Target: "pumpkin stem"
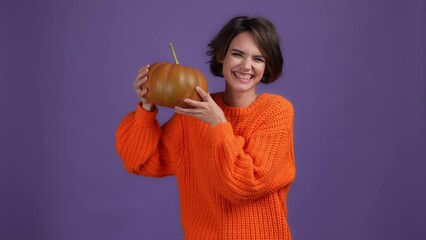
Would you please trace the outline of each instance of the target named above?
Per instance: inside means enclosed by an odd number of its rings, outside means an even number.
[[[170,41],[170,45],[169,43],[172,52],[175,64],[179,64],[175,51],[173,47],[173,45]]]

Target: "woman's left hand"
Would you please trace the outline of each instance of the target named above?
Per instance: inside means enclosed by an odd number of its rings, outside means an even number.
[[[195,117],[208,124],[211,126],[218,124],[223,123],[227,121],[222,110],[215,102],[212,98],[209,93],[206,93],[200,86],[195,89],[202,99],[204,101],[196,101],[188,98],[183,101],[193,108],[183,108],[176,106],[175,109],[176,113],[182,114]]]

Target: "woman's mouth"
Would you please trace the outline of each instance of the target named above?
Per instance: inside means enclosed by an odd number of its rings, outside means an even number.
[[[233,74],[235,77],[244,81],[247,81],[253,78],[254,76],[251,74],[246,74],[239,72],[235,72],[234,70]]]

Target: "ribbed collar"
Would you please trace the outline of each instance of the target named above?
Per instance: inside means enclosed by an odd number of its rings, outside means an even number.
[[[259,94],[255,101],[254,101],[247,107],[233,107],[226,105],[223,99],[224,99],[224,92],[218,92],[220,93],[216,93],[212,94],[212,97],[217,104],[221,107],[224,112],[225,116],[235,116],[242,117],[250,115],[252,112],[260,110],[258,108],[269,99],[269,94],[265,93]]]

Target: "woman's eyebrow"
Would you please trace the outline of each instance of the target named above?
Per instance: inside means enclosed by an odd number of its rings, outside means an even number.
[[[238,49],[232,49],[230,51],[232,52],[236,52],[242,54],[244,54],[244,52]]]

